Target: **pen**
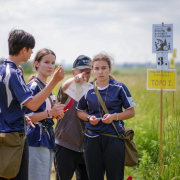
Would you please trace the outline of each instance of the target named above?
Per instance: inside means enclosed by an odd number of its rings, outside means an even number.
[[[58,119],[58,116],[54,116],[53,119],[54,121],[57,117]],[[64,113],[69,109],[67,109],[62,112]]]

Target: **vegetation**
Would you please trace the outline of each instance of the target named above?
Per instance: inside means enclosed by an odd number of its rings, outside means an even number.
[[[133,178],[133,180],[176,180],[180,179],[180,114],[180,71],[180,66],[176,67],[177,71],[176,90],[174,93],[174,107],[173,112],[171,108],[172,106],[172,91],[163,91],[163,147],[162,145],[163,153],[163,158],[162,171],[160,175],[160,91],[152,91],[146,90],[146,80],[147,68],[143,67],[139,68],[125,68],[115,69],[112,73],[113,77],[117,80],[125,83],[130,91],[134,101],[136,104],[135,108],[136,114],[134,118],[125,121],[125,128],[129,127],[133,128],[135,132],[134,141],[137,147],[139,154],[139,162],[138,166],[132,168],[128,167],[125,168],[125,180],[130,174]],[[52,92],[57,95],[58,90],[61,83],[61,81]],[[73,76],[67,73],[65,77],[65,80]],[[53,174],[51,179],[55,179]],[[91,81],[94,77],[92,74]]]

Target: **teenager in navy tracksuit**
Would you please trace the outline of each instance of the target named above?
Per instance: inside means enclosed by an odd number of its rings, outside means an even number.
[[[32,96],[32,92],[26,85],[20,69],[18,68],[21,62],[27,62],[30,57],[32,53],[32,49],[33,49],[35,45],[35,41],[34,37],[30,34],[22,30],[14,30],[10,32],[8,40],[9,52],[9,56],[0,67],[0,133],[4,133],[17,132],[24,133],[24,115],[25,111],[23,107],[24,105],[35,112],[38,108],[45,100],[59,81],[63,79],[64,75],[64,71],[60,65],[55,72],[53,77],[48,85],[41,92],[34,96]],[[24,149],[19,172],[13,180],[28,180],[28,168],[29,152],[27,138],[24,145]],[[5,180],[5,178],[0,178],[0,180]]]
[[[35,128],[29,125],[27,129],[27,135],[29,146],[29,176],[28,180],[50,180],[51,173],[52,163],[54,157],[55,145],[55,137],[53,129],[54,122],[53,120],[53,116],[60,116],[57,118],[63,118],[63,113],[64,105],[60,103],[56,104],[55,101],[55,96],[51,93],[49,97],[48,97],[36,111],[31,111],[33,110],[26,109],[26,114],[30,117],[32,121],[35,125]],[[36,71],[36,76],[33,78],[31,75],[31,81],[27,85],[32,92],[33,97],[40,92],[47,84],[47,78],[52,75],[55,67],[56,54],[52,50],[48,49],[42,49],[37,52],[34,60],[33,65]]]
[[[99,54],[94,57],[93,62],[93,71],[95,75],[98,88],[100,94],[110,114],[106,114],[103,110],[96,94],[93,87],[84,95],[77,105],[77,114],[82,120],[86,121],[86,125],[87,131],[85,134],[84,139],[85,161],[88,174],[90,180],[104,180],[104,175],[106,171],[107,180],[124,180],[124,171],[125,149],[124,140],[114,137],[106,135],[102,135],[103,133],[113,135],[117,135],[116,131],[110,122],[114,121],[116,127],[119,133],[122,134],[124,133],[124,122],[121,120],[125,120],[131,118],[135,115],[134,106],[135,104],[127,88],[124,84],[113,79],[109,74],[111,70],[111,59],[108,55],[104,54]],[[88,108],[89,114],[84,111]],[[97,120],[97,118],[102,118],[102,120]],[[122,111],[124,107],[125,111]]]

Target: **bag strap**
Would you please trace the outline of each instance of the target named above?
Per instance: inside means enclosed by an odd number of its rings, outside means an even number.
[[[109,112],[105,104],[105,103],[102,98],[97,87],[96,80],[94,80],[93,83],[95,92],[98,98],[98,100],[100,103],[103,109],[106,114],[109,114]]]
[[[109,112],[105,104],[105,103],[102,98],[99,92],[96,81],[95,79],[93,82],[94,89],[97,96],[98,100],[100,103],[103,109],[106,114],[109,114]],[[113,125],[113,126],[115,130],[118,135],[118,136],[120,139],[124,139],[126,138],[119,134],[119,133],[113,121],[112,122],[111,124]],[[108,134],[103,134],[106,135]]]
[[[34,79],[32,80],[35,81],[41,88],[42,90],[44,88],[42,84],[38,81]],[[52,109],[54,105],[52,99],[50,98],[50,94],[48,97],[51,103],[51,104]]]

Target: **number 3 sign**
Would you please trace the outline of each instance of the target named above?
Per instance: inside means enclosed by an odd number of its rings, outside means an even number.
[[[156,55],[157,69],[160,70],[167,70],[168,68],[168,53],[166,53],[160,52],[162,53],[157,53]]]

